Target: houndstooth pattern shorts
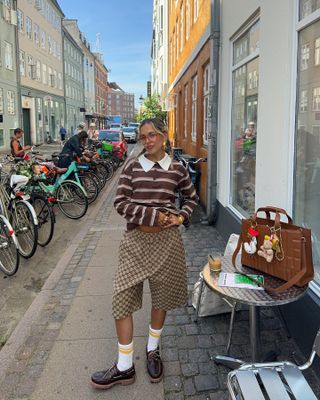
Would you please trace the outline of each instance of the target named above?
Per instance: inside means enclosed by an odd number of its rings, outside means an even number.
[[[164,310],[169,310],[185,304],[187,300],[187,287],[185,254],[182,239],[179,231],[177,227],[172,227],[157,233],[146,233],[136,229],[125,233],[121,241],[119,251],[119,264],[117,273],[115,278],[112,305],[114,319],[123,319],[142,307],[143,283],[148,278],[150,289],[153,308]]]

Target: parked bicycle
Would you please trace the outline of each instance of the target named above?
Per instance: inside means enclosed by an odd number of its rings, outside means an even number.
[[[197,164],[201,162],[207,162],[207,158],[197,158],[199,159],[192,157],[184,157],[180,154],[176,155],[176,160],[182,164],[187,170],[197,193],[199,194],[199,189],[201,173],[199,169],[197,168]],[[183,204],[183,197],[181,193],[182,192],[178,192],[178,203],[180,207],[181,208]]]

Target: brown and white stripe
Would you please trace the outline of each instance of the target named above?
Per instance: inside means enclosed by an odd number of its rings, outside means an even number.
[[[120,177],[114,204],[116,211],[127,220],[127,229],[132,230],[138,225],[156,226],[158,222],[159,211],[166,211],[181,215],[187,220],[190,216],[198,201],[198,197],[187,171],[179,162],[172,161],[168,170],[163,169],[157,162],[147,173],[142,167],[137,158],[128,161],[124,168]],[[182,209],[178,211],[175,204],[175,193],[180,190],[184,199]]]

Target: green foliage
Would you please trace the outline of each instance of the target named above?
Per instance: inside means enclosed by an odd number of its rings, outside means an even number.
[[[159,96],[153,95],[149,97],[148,97],[144,100],[143,104],[137,116],[137,121],[140,122],[145,119],[148,118],[155,118],[155,117],[159,118],[164,121],[166,120],[166,112],[162,110],[162,108],[159,102]]]

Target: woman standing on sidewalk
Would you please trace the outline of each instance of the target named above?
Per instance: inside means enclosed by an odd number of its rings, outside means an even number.
[[[119,247],[119,265],[114,284],[113,303],[112,305],[118,339],[118,361],[109,369],[92,374],[91,381],[95,388],[106,389],[118,384],[132,384],[135,379],[135,370],[133,362],[133,324],[132,313],[142,307],[143,282],[148,278],[151,294],[152,304],[149,337],[146,350],[147,369],[151,382],[160,382],[163,372],[163,366],[159,351],[159,342],[167,311],[185,304],[187,300],[186,267],[183,245],[178,226],[188,220],[197,202],[198,198],[187,171],[180,163],[172,160],[163,148],[167,138],[167,129],[160,119],[145,119],[139,126],[139,140],[143,145],[144,149],[141,155],[128,161],[121,174],[114,204],[117,212],[127,220],[127,229]],[[184,199],[182,210],[177,210],[175,204],[175,193],[179,189]]]

